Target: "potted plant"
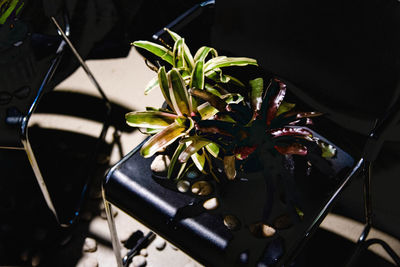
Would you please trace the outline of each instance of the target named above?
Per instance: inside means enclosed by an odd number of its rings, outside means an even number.
[[[141,128],[144,133],[154,135],[141,147],[140,154],[145,157],[150,157],[171,144],[178,143],[168,168],[167,177],[179,180],[192,162],[200,172],[211,175],[218,181],[214,157],[222,162],[226,178],[230,180],[235,179],[237,163],[246,159],[258,149],[265,148],[272,153],[278,153],[282,155],[305,155],[309,144],[316,144],[321,148],[323,157],[332,157],[335,152],[334,148],[317,138],[304,126],[312,124],[312,117],[321,116],[320,112],[293,112],[295,104],[283,102],[286,92],[286,85],[276,77],[266,81],[261,77],[249,80],[247,84],[237,78],[225,73],[224,69],[231,67],[257,66],[257,61],[252,58],[219,56],[217,51],[210,47],[201,47],[193,57],[183,38],[168,29],[168,32],[174,41],[173,49],[147,41],[137,41],[133,43],[136,47],[147,50],[161,59],[165,65],[156,68],[157,76],[150,81],[145,90],[145,94],[159,86],[167,104],[167,108],[148,108],[144,111],[126,113],[126,121],[131,126]]]

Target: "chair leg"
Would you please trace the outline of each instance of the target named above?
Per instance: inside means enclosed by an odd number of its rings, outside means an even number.
[[[31,147],[28,137],[27,132],[26,133],[25,132],[26,136],[21,140],[26,153],[33,171],[38,183],[43,195],[47,205],[54,215],[57,221],[61,226],[65,227],[68,225],[62,224],[60,223],[59,218],[48,190],[39,167],[34,153]]]
[[[108,225],[112,243],[114,254],[116,258],[117,264],[118,267],[123,267],[123,263],[122,260],[120,243],[117,232],[114,218],[112,212],[112,205],[106,200],[105,195],[104,188],[102,188],[102,195],[106,213]]]
[[[378,244],[381,245],[397,265],[400,266],[400,258],[387,243],[380,239],[366,239],[372,227],[373,219],[373,211],[372,202],[371,185],[372,163],[368,161],[365,161],[363,167],[363,182],[364,198],[365,220],[365,225],[363,231],[360,236],[356,245],[356,247],[352,255],[346,264],[346,266],[353,266],[356,262],[360,253],[364,250],[368,249],[368,247],[374,244]]]

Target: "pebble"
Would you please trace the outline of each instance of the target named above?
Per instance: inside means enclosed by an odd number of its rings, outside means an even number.
[[[188,262],[190,263],[187,263],[183,266],[186,267],[196,267],[196,264],[192,262]]]
[[[203,203],[203,207],[208,210],[212,210],[217,208],[219,204],[217,198],[212,198],[207,200]]]
[[[143,256],[143,257],[147,257],[148,256],[148,252],[146,248],[142,248],[144,249],[141,249],[139,254]]]
[[[97,243],[95,239],[87,237],[84,242],[83,249],[84,252],[95,252],[97,249]]]
[[[225,216],[224,217],[224,225],[230,230],[238,230],[240,227],[240,222],[236,216],[232,215],[227,215]]]
[[[98,260],[95,258],[88,258],[84,260],[84,265],[82,266],[87,267],[98,267],[99,265]]]
[[[187,192],[188,191],[190,187],[190,183],[188,181],[184,180],[180,180],[177,184],[177,187],[178,191],[182,192],[183,193]]]
[[[40,253],[39,255],[38,253],[34,255],[31,260],[31,266],[34,267],[38,266],[40,264],[41,258]]]
[[[186,177],[190,179],[194,179],[198,177],[199,175],[200,174],[196,171],[189,171],[188,173],[187,171]]]
[[[265,237],[270,237],[274,235],[276,231],[273,227],[269,226],[270,225],[263,224],[262,227],[262,232]]]
[[[158,250],[162,250],[164,249],[166,245],[166,241],[163,239],[159,237],[158,236],[154,242],[155,242],[155,245]]]
[[[140,255],[137,255],[132,258],[132,260],[133,266],[137,267],[141,267],[146,265],[147,261],[146,263],[146,258],[144,256]]]
[[[211,194],[213,190],[212,186],[209,182],[205,181],[198,181],[193,184],[191,189],[192,193],[201,196],[205,196]]]
[[[169,164],[170,164],[170,159],[168,155],[157,155],[152,162],[150,167],[153,172],[158,173],[163,173],[167,172]]]
[[[255,223],[257,224],[250,225],[250,231],[257,237],[269,237],[273,236],[276,232],[276,230],[272,227],[266,224],[260,223]]]

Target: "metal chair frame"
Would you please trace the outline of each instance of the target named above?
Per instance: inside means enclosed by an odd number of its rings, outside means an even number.
[[[71,225],[78,216],[79,212],[75,213],[73,218],[66,223],[60,221],[59,216],[57,212],[52,199],[50,195],[37,161],[29,139],[29,122],[31,117],[35,111],[41,98],[43,95],[46,87],[49,83],[55,73],[65,51],[66,44],[70,48],[91,81],[99,92],[105,103],[106,109],[106,118],[99,137],[99,142],[105,140],[105,138],[109,124],[109,116],[111,112],[111,105],[103,90],[86,64],[72,43],[69,38],[71,32],[68,15],[64,14],[65,29],[61,28],[55,17],[50,17],[51,21],[57,29],[59,35],[63,38],[58,47],[55,56],[52,60],[49,68],[41,83],[37,93],[26,115],[18,118],[13,118],[14,121],[20,125],[20,139],[23,147],[0,147],[6,149],[11,149],[24,150],[28,158],[38,184],[48,207],[54,215],[58,223],[63,227],[67,227]]]
[[[378,155],[385,140],[386,135],[400,120],[400,97],[385,114],[384,116],[376,121],[375,127],[371,130],[364,148],[363,154],[353,167],[347,174],[340,185],[336,189],[332,195],[326,202],[321,211],[310,226],[303,237],[302,242],[295,248],[289,252],[289,262],[295,259],[308,240],[317,229],[332,207],[338,196],[351,181],[361,172],[363,178],[365,221],[364,229],[361,233],[352,256],[348,261],[346,266],[354,265],[361,251],[367,248],[373,244],[380,244],[397,265],[400,266],[400,258],[385,241],[378,239],[367,239],[368,235],[373,225],[373,216],[372,201],[371,184],[372,166]],[[115,221],[112,215],[112,205],[107,199],[104,188],[102,188],[102,194],[105,207],[112,244],[118,267],[125,266],[121,256],[121,249],[116,227]],[[196,10],[196,6],[190,9],[168,25],[167,28],[171,28],[182,22],[186,18]],[[153,35],[153,39],[160,41],[160,37],[165,33],[165,30],[161,30]],[[202,6],[201,7],[214,4],[214,1],[206,1],[198,6]],[[108,172],[111,173],[123,163],[123,159]],[[140,145],[131,152],[126,158],[137,151]]]

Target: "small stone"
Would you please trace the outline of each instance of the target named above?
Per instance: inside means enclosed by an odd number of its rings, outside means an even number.
[[[249,252],[247,251],[242,252],[239,256],[239,262],[242,264],[247,264],[249,260]]]
[[[250,225],[250,227],[249,228],[253,235],[260,238],[273,236],[276,232],[276,230],[272,227],[266,224],[260,223],[255,223],[257,224]]]
[[[180,180],[177,184],[177,187],[178,191],[182,192],[183,193],[187,192],[188,191],[190,187],[190,183],[188,181],[184,180]]]
[[[147,257],[148,256],[148,252],[146,248],[142,248],[144,249],[141,249],[139,254],[143,256],[143,257]]]
[[[196,264],[192,262],[188,262],[190,263],[187,263],[183,266],[186,267],[196,267]]]
[[[211,194],[213,190],[212,186],[209,182],[205,181],[198,181],[193,184],[191,189],[192,193],[201,196],[205,196]]]
[[[87,237],[84,242],[83,249],[84,252],[95,252],[97,249],[97,243],[95,239]]]
[[[168,155],[159,155],[155,157],[150,167],[153,172],[158,173],[166,173],[168,169],[168,167],[170,163],[170,159]]]
[[[82,266],[87,267],[98,267],[99,265],[98,260],[95,258],[89,257],[91,258],[88,258],[84,260],[84,265]]]
[[[274,235],[276,231],[273,227],[269,226],[270,225],[263,224],[262,227],[262,232],[265,237],[270,237]]]
[[[232,215],[227,215],[225,216],[224,217],[224,225],[230,230],[238,230],[240,227],[240,222],[236,216]]]
[[[139,267],[146,266],[146,258],[144,256],[140,255],[137,255],[132,258],[132,262],[135,267]]]
[[[154,242],[155,242],[155,245],[158,250],[162,250],[164,249],[166,245],[166,241],[163,239],[159,237],[158,236]]]
[[[203,207],[208,210],[213,210],[217,208],[219,204],[217,198],[212,198],[207,200],[203,203]]]
[[[39,253],[37,253],[32,257],[31,262],[31,266],[34,267],[39,266],[41,259],[41,257]]]
[[[186,177],[190,179],[194,179],[198,177],[199,175],[200,174],[196,171],[189,171],[188,173],[187,171]]]

